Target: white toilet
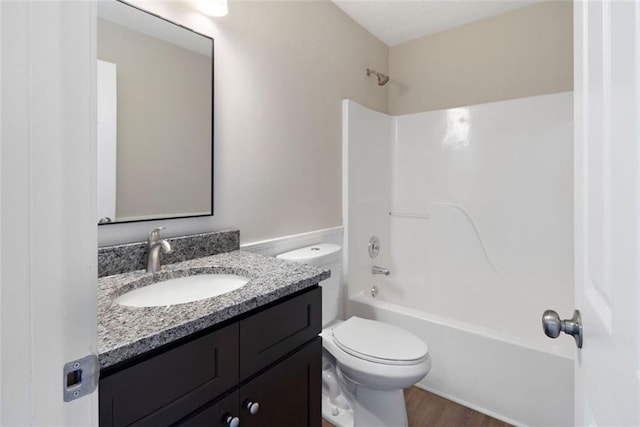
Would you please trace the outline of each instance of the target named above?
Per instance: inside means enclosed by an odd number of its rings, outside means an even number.
[[[384,427],[407,426],[406,408],[402,389],[413,385],[426,376],[431,367],[431,361],[426,344],[419,338],[399,328],[382,322],[354,317],[342,321],[337,319],[341,300],[341,246],[333,244],[323,243],[280,254],[276,258],[319,266],[331,270],[331,278],[321,282],[323,297],[323,330],[321,334],[323,341],[323,392],[322,413],[324,418],[338,427]]]

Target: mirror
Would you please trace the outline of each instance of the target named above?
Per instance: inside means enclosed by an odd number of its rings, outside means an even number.
[[[122,2],[113,0],[98,2],[97,48],[98,66],[98,220],[99,224],[213,215],[213,39]]]

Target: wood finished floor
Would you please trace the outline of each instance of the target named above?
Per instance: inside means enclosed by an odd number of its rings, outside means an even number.
[[[407,408],[408,421],[409,427],[461,427],[465,426],[494,427],[507,427],[511,425],[466,407],[415,387],[404,390],[405,400]],[[324,419],[322,421],[322,427],[334,427]]]

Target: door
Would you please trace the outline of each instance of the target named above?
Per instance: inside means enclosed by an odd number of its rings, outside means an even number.
[[[640,2],[588,1],[574,2],[575,130],[575,290],[576,308],[581,309],[584,328],[584,346],[576,352],[575,373],[575,425],[640,425],[640,123]]]
[[[116,181],[117,138],[117,64],[97,59],[97,183],[97,192],[100,196],[97,202],[97,222],[108,222],[116,220]]]
[[[66,363],[97,352],[96,291],[97,287],[96,181],[95,33],[96,17],[94,2],[53,0],[49,1],[0,1],[0,327],[0,425],[97,425],[97,392],[65,403],[63,391],[63,368]],[[81,395],[78,387],[92,380],[87,369],[81,375],[70,376],[68,393]]]

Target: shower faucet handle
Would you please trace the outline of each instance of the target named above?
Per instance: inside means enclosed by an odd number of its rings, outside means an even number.
[[[388,269],[374,265],[373,267],[372,265],[372,274],[381,274],[387,276],[391,273],[390,272]]]

